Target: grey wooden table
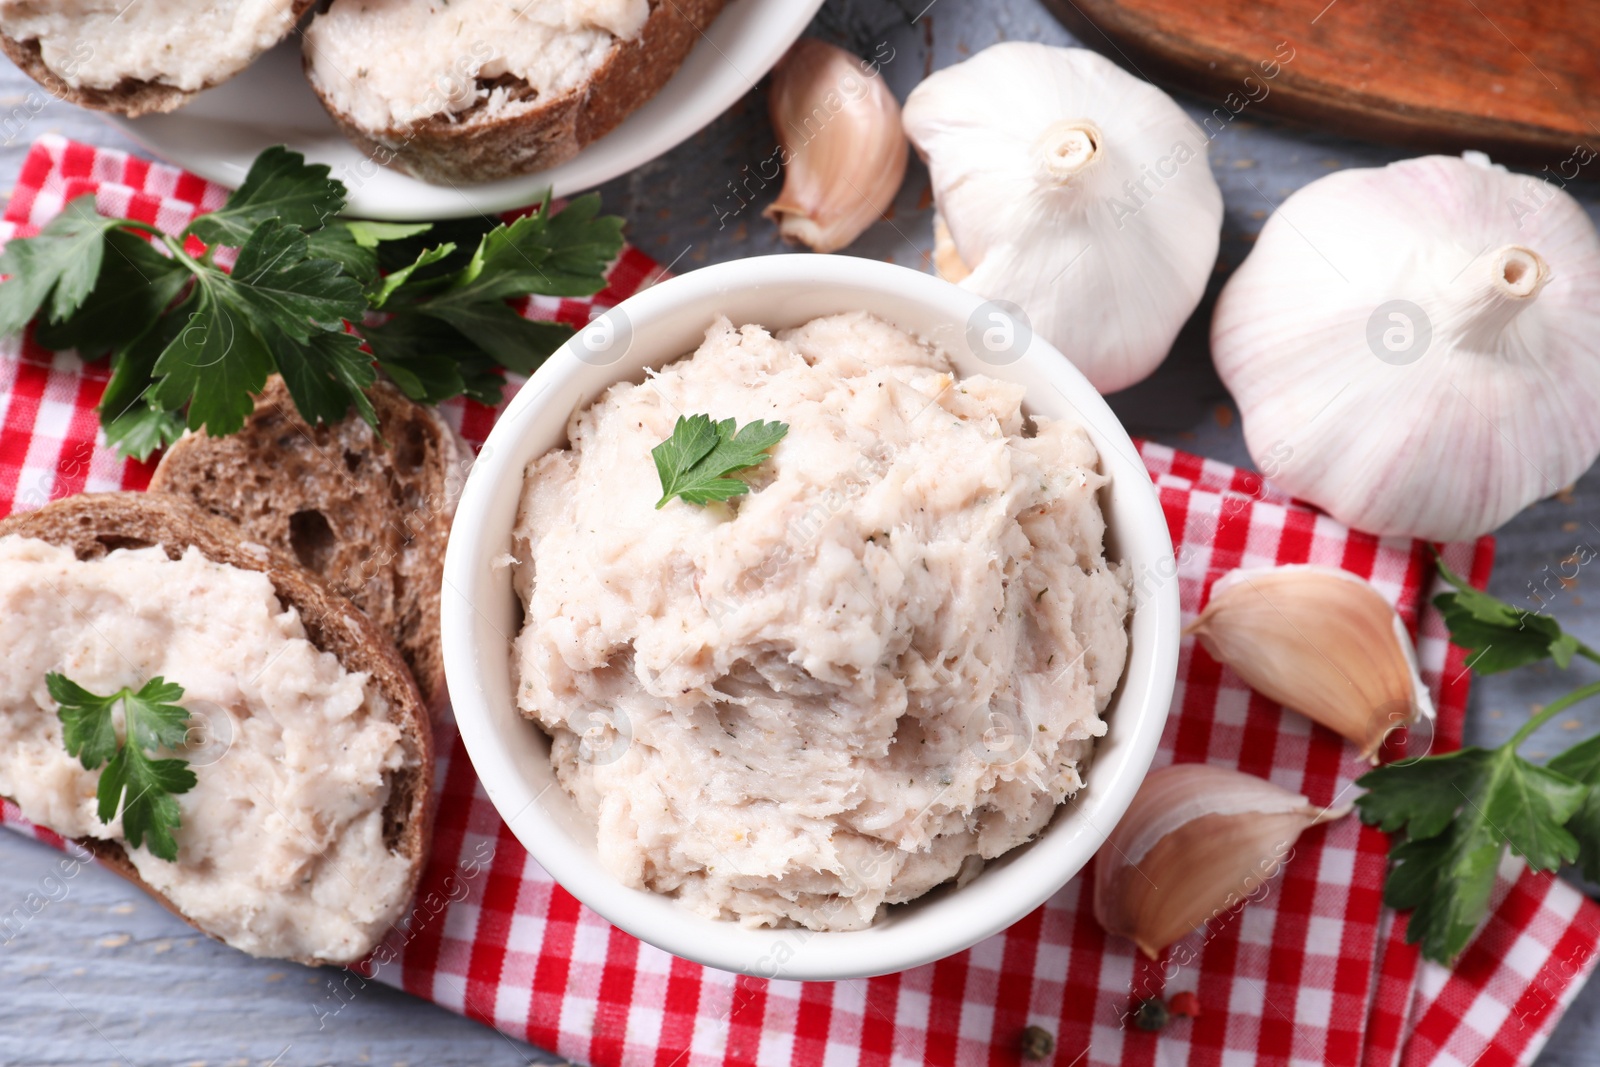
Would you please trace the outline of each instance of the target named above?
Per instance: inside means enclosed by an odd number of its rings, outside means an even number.
[[[88,866],[64,883],[49,881],[60,855],[14,834],[0,833],[0,903],[45,890],[53,901],[0,950],[0,1064],[276,1064],[284,1067],[328,1063],[487,1065],[550,1061],[551,1056],[418,999],[374,984],[330,1019],[328,979],[313,969],[249,958],[198,935],[114,875]],[[1245,255],[1268,213],[1291,191],[1336,168],[1379,165],[1411,153],[1261,122],[1246,112],[1213,141],[1211,163],[1227,201],[1221,258],[1210,293],[1157,375],[1110,400],[1130,431],[1234,464],[1248,464],[1235,410],[1210,365],[1206,337],[1216,288]],[[730,194],[774,148],[760,88],[690,142],[602,188],[606,208],[629,219],[632,241],[678,269],[784,249],[758,211],[776,188],[730,219]],[[812,31],[869,55],[884,41],[895,51],[884,77],[901,99],[930,70],[952,64],[997,40],[1077,43],[1033,0],[876,0],[829,0]],[[1493,591],[1521,602],[1581,546],[1600,544],[1600,473],[1592,473],[1570,489],[1528,510],[1500,532]],[[0,187],[10,188],[29,142],[49,130],[97,144],[130,147],[117,131],[90,113],[51,101],[37,112],[27,98],[34,85],[7,64],[0,66]],[[1492,744],[1504,739],[1535,706],[1573,687],[1554,672],[1523,671],[1475,683],[1467,731],[1469,741]],[[875,225],[849,252],[920,267],[932,245],[926,174],[914,163],[890,220]],[[1582,992],[1539,1059],[1547,1067],[1600,1064],[1600,983]],[[1591,705],[1552,725],[1526,747],[1535,758],[1600,729],[1600,707]],[[1580,575],[1551,609],[1590,642],[1600,640],[1600,604],[1586,605]],[[1592,215],[1600,218],[1600,195],[1575,188]],[[1184,97],[1183,102],[1198,116],[1217,104]]]

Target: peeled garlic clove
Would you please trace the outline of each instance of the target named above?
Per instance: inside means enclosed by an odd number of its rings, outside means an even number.
[[[948,250],[935,249],[935,264],[940,274],[988,300],[1007,300],[1023,309],[1033,332],[1055,344],[1102,393],[1124,388],[1149,375],[1162,360],[1203,294],[1217,253],[1224,204],[1206,158],[1209,139],[1169,96],[1092,51],[1006,41],[928,77],[908,96],[903,115],[906,132],[928,164],[936,207],[948,229]]]
[[[1246,899],[1277,872],[1304,828],[1345,816],[1352,804],[1321,809],[1304,798],[1254,776],[1207,765],[1181,763],[1149,773],[1127,811],[1096,857],[1094,908],[1096,919],[1107,932],[1130,938],[1147,957],[1156,958],[1164,948]]]
[[[1552,184],[1492,165],[1479,153],[1460,158],[1433,156],[1335,173],[1295,191],[1266,223],[1252,251],[1222,291],[1213,319],[1212,348],[1217,370],[1238,404],[1249,450],[1275,486],[1318,505],[1347,525],[1377,534],[1440,540],[1471,539],[1495,529],[1529,504],[1574,482],[1600,456],[1600,236],[1578,202]]]
[[[1412,642],[1398,613],[1371,584],[1341,569],[1309,565],[1231,571],[1216,582],[1204,611],[1184,632],[1195,635],[1214,658],[1232,668],[1253,690],[1322,724],[1361,746],[1361,755],[1374,762],[1387,734],[1420,718],[1433,719],[1435,708],[1419,674]]]
[[[764,210],[764,216],[778,221],[780,234],[788,241],[798,241],[819,252],[831,252],[847,246],[890,207],[904,177],[908,153],[908,143],[900,125],[900,107],[873,66],[840,49],[814,38],[801,38],[774,70],[768,111],[786,163],[784,184],[776,201]]]

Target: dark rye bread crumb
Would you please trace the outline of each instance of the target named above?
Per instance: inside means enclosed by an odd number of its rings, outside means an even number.
[[[248,541],[236,527],[178,498],[147,493],[127,492],[78,495],[0,521],[0,537],[14,534],[72,548],[79,559],[98,558],[117,548],[162,547],[170,558],[179,558],[189,545],[198,548],[209,560],[268,575],[282,603],[297,609],[311,644],[336,656],[347,671],[368,673],[377,691],[389,705],[390,719],[401,731],[405,762],[390,780],[390,796],[384,811],[386,845],[411,863],[402,906],[412,896],[430,848],[433,741],[428,713],[407,670],[385,638],[363,614],[297,565]],[[110,868],[141,887],[186,921],[190,921],[173,903],[142,880],[120,843],[85,837],[77,842]],[[349,964],[355,960],[298,959],[306,964]]]
[[[479,106],[463,115],[436,114],[409,126],[371,129],[360,126],[321,90],[314,78],[307,78],[340,130],[370,158],[433,183],[486,182],[544,170],[573,158],[584,146],[605,135],[665,85],[724,6],[727,0],[651,0],[649,16],[637,38],[620,42],[585,84],[532,108],[498,116]],[[525,82],[515,78],[493,80],[520,101],[532,95]]]
[[[85,108],[119,113],[130,117],[172,111],[186,104],[202,91],[231,78],[232,74],[209,82],[200,90],[184,90],[156,81],[128,78],[109,88],[74,87],[64,80],[44,62],[40,42],[36,39],[21,40],[0,33],[0,48],[23,71],[57,98]],[[296,21],[312,6],[315,0],[294,0],[293,8]]]
[[[300,417],[280,377],[272,377],[240,432],[226,437],[188,434],[165,452],[149,489],[187,497],[209,512],[237,523],[248,537],[298,561],[363,610],[396,645],[430,707],[440,709],[447,700],[439,632],[439,605],[444,555],[455,503],[472,452],[432,409],[411,401],[386,382],[368,392],[380,422],[377,434],[354,414],[336,424],[311,427]]]

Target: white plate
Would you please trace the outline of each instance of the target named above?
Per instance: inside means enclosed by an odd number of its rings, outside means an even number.
[[[297,33],[229,82],[200,94],[193,103],[176,112],[133,119],[112,118],[128,135],[153,153],[210,180],[235,188],[260,150],[281,142],[328,166],[349,191],[346,213],[359,217],[392,220],[436,219],[495,213],[531,204],[548,188],[559,197],[587,190],[656,158],[702,129],[753,87],[801,33],[824,0],[731,0],[664,88],[607,135],[564,164],[536,174],[477,185],[433,185],[377,165],[342,137],[305,81]]]

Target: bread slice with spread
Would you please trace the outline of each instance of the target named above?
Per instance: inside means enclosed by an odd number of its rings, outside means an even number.
[[[23,817],[75,840],[203,932],[252,954],[318,964],[347,964],[365,957],[405,914],[429,851],[432,756],[430,718],[403,662],[371,621],[294,562],[246,540],[235,527],[178,498],[145,492],[79,495],[0,522],[0,639],[0,793],[18,804]],[[182,687],[190,734],[176,753],[195,775],[193,787],[177,794],[176,858],[170,862],[128,842],[122,827],[127,798],[109,824],[100,821],[95,792],[104,768],[88,769],[66,750],[58,706],[46,678],[53,672],[102,697],[161,677]]]
[[[191,432],[165,451],[149,489],[184,496],[211,513],[236,522],[250,538],[300,562],[361,608],[398,648],[430,707],[441,708],[447,700],[439,632],[439,605],[444,555],[455,505],[473,453],[432,408],[411,401],[390,384],[381,381],[367,392],[379,421],[376,430],[352,414],[336,424],[309,426],[299,414],[281,377],[271,377],[241,431],[221,438]]]
[[[607,133],[669,81],[726,0],[535,0],[511,5],[498,0],[335,0],[309,24],[305,34],[305,64],[311,85],[343,132],[373,159],[432,182],[483,182],[546,169],[572,158],[583,146]]]
[[[133,116],[177,109],[203,90],[228,80],[286,36],[313,0],[224,0],[218,3],[195,3],[190,0],[85,0],[65,4],[37,0],[0,0],[0,46],[17,66],[57,97],[81,106]]]

